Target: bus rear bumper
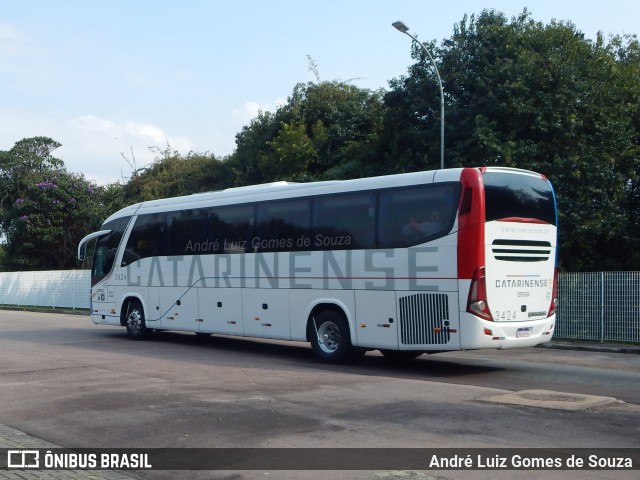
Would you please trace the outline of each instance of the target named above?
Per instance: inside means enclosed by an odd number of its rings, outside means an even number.
[[[503,349],[532,347],[550,341],[553,335],[556,321],[555,315],[541,320],[530,320],[523,322],[503,322],[487,321],[468,313],[463,313],[460,324],[461,338],[461,346],[462,350],[471,349],[481,349],[486,348]]]

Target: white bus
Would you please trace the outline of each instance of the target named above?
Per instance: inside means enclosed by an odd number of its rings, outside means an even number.
[[[144,202],[124,208],[107,218],[101,230],[87,235],[79,244],[78,257],[83,260],[89,240],[97,239],[93,255],[91,282],[91,320],[97,324],[124,325],[132,339],[147,339],[154,329],[311,342],[313,353],[322,361],[338,364],[375,348],[391,358],[412,358],[423,353],[467,349],[529,347],[551,340],[555,324],[557,211],[554,191],[545,176],[525,170],[484,167],[439,170],[342,181],[306,183],[281,182]]]

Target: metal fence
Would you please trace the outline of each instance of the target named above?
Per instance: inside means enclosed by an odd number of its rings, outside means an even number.
[[[90,305],[89,299],[90,277],[90,270],[70,270],[66,271],[5,272],[0,272],[0,305],[31,306],[54,308],[89,309]]]
[[[554,338],[606,341],[640,342],[640,272],[600,272],[598,273],[563,273],[559,275],[558,294],[559,299],[558,314]]]
[[[555,334],[555,338],[583,340],[635,342],[640,343],[640,272],[602,272],[598,273],[560,273],[558,287],[559,303]],[[89,309],[89,296],[90,270],[72,270],[67,271],[13,272],[0,272],[0,305],[35,306],[54,308]]]

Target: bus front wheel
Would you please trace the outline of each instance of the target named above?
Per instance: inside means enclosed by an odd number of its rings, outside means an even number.
[[[139,340],[146,340],[151,336],[152,330],[146,327],[143,308],[139,301],[133,300],[128,303],[125,324],[128,334],[132,339]]]
[[[339,313],[334,310],[325,310],[312,317],[311,324],[310,340],[313,352],[317,359],[323,362],[337,364],[346,362],[352,359],[357,353],[351,343],[349,328],[345,318]]]

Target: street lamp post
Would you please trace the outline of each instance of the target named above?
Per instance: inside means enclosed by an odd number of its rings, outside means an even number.
[[[444,96],[441,78],[435,62],[428,49],[413,35],[408,30],[410,29],[401,21],[397,21],[391,24],[398,30],[408,36],[419,45],[420,45],[430,60],[435,70],[438,81],[440,93],[440,104],[441,110],[440,114],[441,126],[441,146],[440,157],[441,169],[444,169]]]

